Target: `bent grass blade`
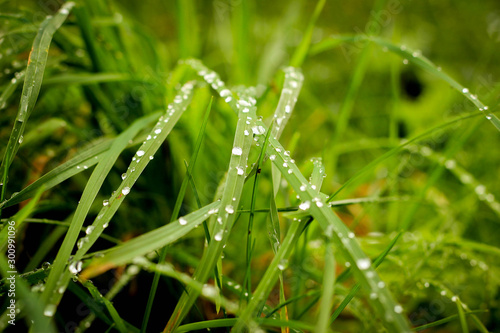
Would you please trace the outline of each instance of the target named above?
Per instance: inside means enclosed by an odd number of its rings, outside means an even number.
[[[19,148],[27,121],[35,105],[42,84],[45,67],[47,61],[49,48],[54,34],[66,19],[75,3],[71,2],[66,2],[54,16],[49,16],[43,21],[35,38],[29,57],[21,98],[19,109],[0,168],[0,182],[2,186],[0,198],[0,202],[4,200],[6,188],[9,168]]]
[[[255,125],[255,109],[251,100],[247,100],[241,99],[235,102],[232,97],[232,93],[228,90],[223,88],[224,84],[215,73],[200,69],[199,74],[203,76],[209,83],[214,84],[217,88],[221,90],[221,95],[225,95],[226,102],[233,102],[235,107],[237,102],[239,111],[231,158],[227,174],[227,178],[218,213],[217,223],[214,224],[210,234],[214,237],[205,250],[193,277],[198,281],[204,283],[213,272],[215,266],[220,257],[225,243],[226,243],[235,220],[236,214],[245,180],[244,174],[253,137],[249,134]],[[165,328],[164,332],[171,332],[175,330],[183,319],[187,314],[199,294],[200,293],[188,287],[180,298],[172,315]]]
[[[64,270],[79,233],[81,227],[91,204],[105,177],[108,173],[117,157],[126,146],[129,141],[141,127],[141,121],[138,121],[123,133],[119,135],[105,156],[95,169],[87,185],[89,190],[84,191],[81,201],[67,235],[56,258],[53,269],[45,287],[43,295],[50,308],[56,308],[62,297],[61,293],[55,292],[56,289],[64,288],[70,280],[72,274],[81,269],[81,259],[100,236],[109,223],[133,185],[145,169],[154,154],[162,144],[189,104],[192,96],[194,86],[192,82],[188,82],[180,90],[180,94],[175,97],[173,103],[169,104],[166,114],[160,117],[147,139],[140,147],[129,166],[122,183],[110,198],[107,205],[102,208],[93,224],[87,228],[87,233],[78,244],[78,249],[70,266],[72,272]]]

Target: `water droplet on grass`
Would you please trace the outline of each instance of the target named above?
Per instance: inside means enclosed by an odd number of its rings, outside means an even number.
[[[103,200],[103,206],[108,206],[109,202],[109,200]]]
[[[85,232],[86,232],[87,235],[90,235],[95,228],[93,225],[91,225],[87,227]]]
[[[123,195],[126,195],[130,193],[130,187],[124,187],[121,192],[122,192]]]
[[[364,270],[368,269],[371,265],[371,263],[370,259],[366,258],[361,259],[357,260],[357,265],[359,269]]]
[[[223,230],[219,231],[214,237],[214,240],[217,241],[221,241],[223,237]]]
[[[55,313],[56,309],[56,305],[54,304],[49,304],[45,307],[44,312],[44,316],[49,317],[53,317]]]
[[[233,214],[234,212],[234,207],[232,205],[228,205],[225,207],[225,211],[229,214]]]
[[[234,155],[241,156],[242,154],[242,148],[238,147],[234,147],[232,150],[232,154]]]
[[[185,225],[187,224],[187,220],[185,218],[181,217],[180,219],[179,217],[179,224],[181,225]]]
[[[304,202],[299,205],[299,209],[304,210],[306,210],[310,208],[310,201],[306,201]]]
[[[137,155],[140,157],[144,155],[146,153],[142,150],[138,150],[140,151],[137,151]]]

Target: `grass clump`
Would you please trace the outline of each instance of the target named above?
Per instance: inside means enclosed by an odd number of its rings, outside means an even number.
[[[347,13],[355,7],[360,17],[370,12],[367,27],[381,25],[377,31],[349,33],[343,20],[331,24],[335,5],[321,0],[313,5],[293,0],[282,14],[275,13],[272,5],[267,13],[249,1],[182,2],[144,6],[131,2],[67,2],[58,8],[6,6],[3,29],[1,91],[3,158],[0,168],[1,192],[0,292],[4,298],[0,328],[7,332],[21,328],[31,332],[86,331],[146,332],[233,331],[329,332],[496,331],[498,324],[498,221],[500,205],[495,196],[497,155],[493,153],[500,124],[495,112],[499,87],[495,82],[470,78],[459,71],[474,61],[459,42],[437,30],[433,36],[462,53],[461,63],[442,49],[428,44],[423,52],[405,45],[426,44],[402,23],[412,10],[431,11],[431,5],[406,3],[396,12],[391,1],[377,1],[370,7],[345,4]],[[442,29],[461,30],[462,25],[450,21],[434,23]],[[492,67],[486,50],[478,72]],[[15,303],[14,327],[9,316],[11,303]],[[15,296],[8,280],[15,276]],[[459,13],[473,10],[460,4]],[[491,55],[497,46],[488,43]],[[297,30],[290,36],[288,26]]]

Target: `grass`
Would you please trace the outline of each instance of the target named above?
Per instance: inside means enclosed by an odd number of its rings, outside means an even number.
[[[67,2],[59,9],[5,4],[2,27],[0,92],[2,154],[0,211],[1,217],[0,293],[3,297],[1,331],[56,332],[60,331],[177,332],[201,331],[396,332],[426,331],[498,332],[499,264],[497,178],[498,156],[494,150],[498,143],[500,120],[496,115],[499,90],[493,56],[499,47],[477,26],[451,18],[467,13],[486,16],[487,10],[459,0],[450,18],[430,24],[416,14],[436,10],[439,5],[405,3],[382,24],[381,15],[395,9],[390,1],[345,5],[344,11],[356,24],[335,16],[337,4],[321,0],[311,5],[301,0],[272,4],[264,11],[261,2],[216,0],[212,2],[181,1],[145,4],[91,1]],[[436,26],[432,34],[441,44],[431,45],[403,23],[413,19],[417,27]],[[477,33],[482,53],[470,53],[459,33]],[[9,300],[16,299],[16,327],[9,323]],[[9,272],[16,271],[16,295],[10,294]],[[4,254],[15,245],[15,261]]]

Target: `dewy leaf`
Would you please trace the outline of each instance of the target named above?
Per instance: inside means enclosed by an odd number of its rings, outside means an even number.
[[[217,221],[211,230],[212,240],[204,252],[201,260],[195,272],[194,277],[197,281],[204,283],[213,272],[215,266],[221,254],[230,232],[234,223],[245,180],[244,176],[249,153],[252,142],[252,137],[250,134],[255,126],[256,115],[256,109],[253,105],[255,101],[249,100],[241,99],[233,103],[239,110],[239,116],[235,134],[231,157],[228,170],[226,183],[222,197],[219,211]],[[197,291],[187,287],[187,291],[183,293],[165,329],[166,332],[171,332],[175,330],[183,319],[187,314],[199,294]],[[205,80],[217,88],[221,90],[220,94],[228,103],[233,101],[232,93],[228,90],[224,89],[224,85],[216,73],[200,68],[199,75],[204,76]]]
[[[7,181],[7,177],[9,168],[19,148],[27,121],[36,103],[42,82],[48,55],[48,51],[54,34],[63,23],[69,14],[69,12],[75,4],[72,2],[66,2],[54,16],[48,16],[42,23],[33,43],[28,62],[19,109],[0,168],[0,183],[2,187],[0,198],[0,202],[4,200]]]
[[[132,261],[135,257],[143,256],[151,252],[176,241],[198,226],[211,215],[215,213],[220,207],[220,201],[216,201],[194,212],[180,218],[173,222],[149,232],[141,235],[112,249],[101,258],[95,260],[82,272],[81,277],[85,279],[89,279],[106,271],[114,267],[125,264]]]

